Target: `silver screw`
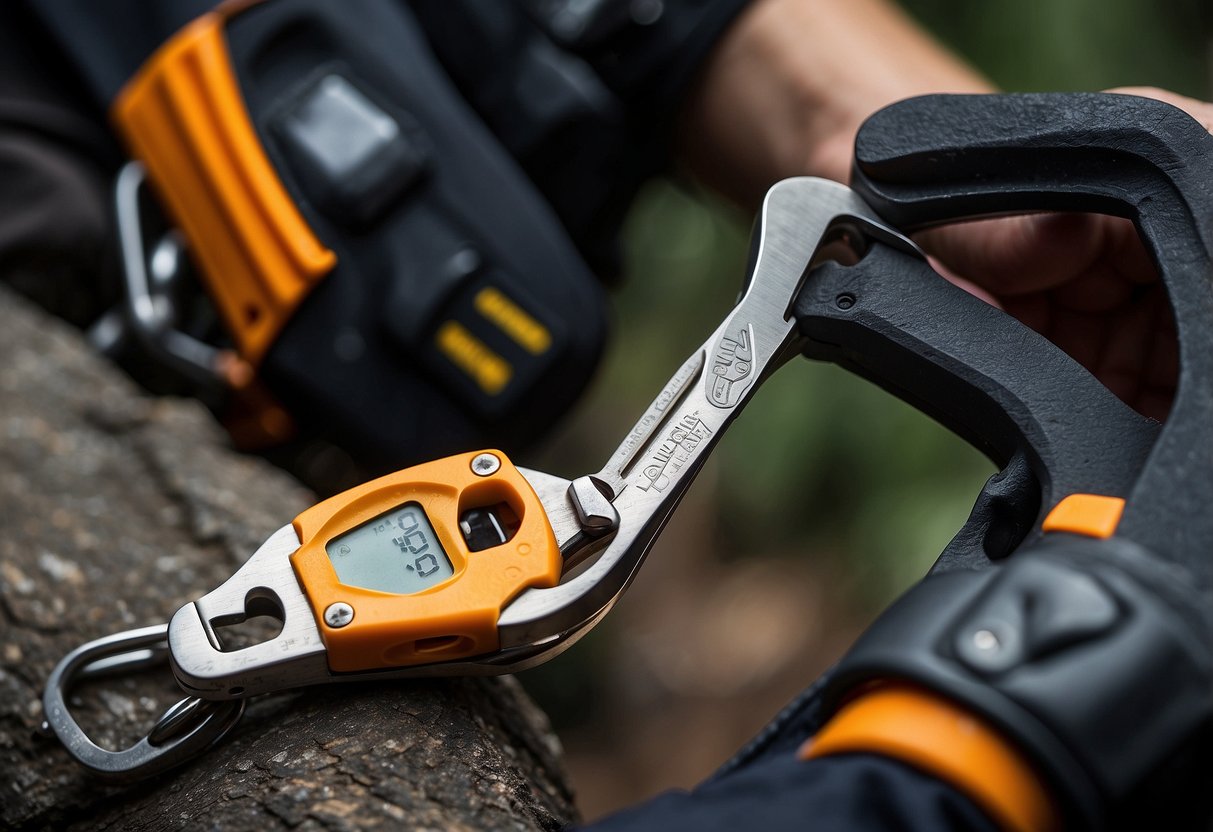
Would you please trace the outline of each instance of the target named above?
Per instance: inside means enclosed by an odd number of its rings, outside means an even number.
[[[987,629],[983,629],[974,633],[973,638],[973,642],[976,648],[984,652],[988,652],[996,650],[1001,646],[998,637],[991,631]]]
[[[352,621],[354,617],[354,610],[352,606],[344,602],[338,602],[331,605],[325,610],[324,615],[325,622],[331,627],[336,628],[344,627]]]
[[[472,471],[479,476],[489,476],[495,473],[500,469],[501,461],[496,455],[487,452],[480,454],[473,458],[470,465]]]

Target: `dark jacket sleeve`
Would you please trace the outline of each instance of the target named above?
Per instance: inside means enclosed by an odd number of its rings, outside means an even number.
[[[684,97],[707,56],[749,0],[608,0],[588,3],[565,0],[515,0],[511,2],[481,2],[477,0],[408,0],[434,51],[459,90],[548,199],[585,257],[600,275],[610,277],[618,271],[617,237],[624,217],[642,183],[670,164],[672,129]]]
[[[918,830],[937,832],[997,832],[997,828],[977,806],[946,784],[892,760],[874,755],[845,755],[802,761],[787,752],[766,757],[708,782],[690,792],[669,792],[587,827],[594,832],[675,832],[680,829],[707,832],[744,829],[769,831],[810,829],[814,832],[884,832]]]

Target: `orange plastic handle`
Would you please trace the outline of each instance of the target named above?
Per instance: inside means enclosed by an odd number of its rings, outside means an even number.
[[[405,666],[463,658],[492,652],[500,646],[496,625],[502,608],[526,588],[555,586],[563,568],[560,551],[542,504],[529,483],[499,450],[462,454],[401,470],[327,499],[299,515],[293,523],[302,544],[290,561],[308,598],[327,649],[329,666],[335,673]],[[326,550],[327,542],[411,501],[421,504],[455,572],[442,583],[408,596],[341,584]],[[464,511],[505,502],[521,521],[517,531],[506,544],[471,552],[457,524]],[[325,609],[341,601],[354,609],[352,621],[336,628],[325,622]],[[472,459],[489,452],[502,461],[498,470],[488,476],[472,470]]]
[[[200,276],[207,285],[242,358],[256,367],[309,291],[336,266],[336,254],[317,238],[277,173],[261,143],[246,106],[224,35],[225,21],[251,3],[229,1],[182,28],[148,59],[115,99],[110,115],[133,155],[145,164],[150,180],[190,243],[190,254],[201,265]]]

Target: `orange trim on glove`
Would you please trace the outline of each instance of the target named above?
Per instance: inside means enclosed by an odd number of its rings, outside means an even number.
[[[893,758],[947,782],[969,797],[998,825],[1011,832],[1057,832],[1063,828],[1060,812],[1032,767],[1010,741],[964,708],[924,689],[901,683],[890,683],[865,692],[843,707],[818,734],[802,745],[798,756],[804,760],[845,753],[874,753]]]
[[[1122,515],[1125,505],[1125,499],[1119,497],[1087,494],[1071,494],[1060,501],[1051,511],[1042,524],[1042,531],[1060,531],[1080,534],[1099,539],[1106,539],[1114,534]]]

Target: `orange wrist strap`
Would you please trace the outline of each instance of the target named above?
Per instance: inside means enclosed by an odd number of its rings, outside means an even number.
[[[820,732],[801,747],[799,757],[806,760],[831,755],[849,753],[874,753],[900,760],[928,774],[946,781],[970,798],[1001,827],[1012,832],[1051,832],[1062,829],[1061,815],[1034,770],[1009,741],[968,711],[933,693],[907,684],[889,684],[864,693],[843,707]]]

